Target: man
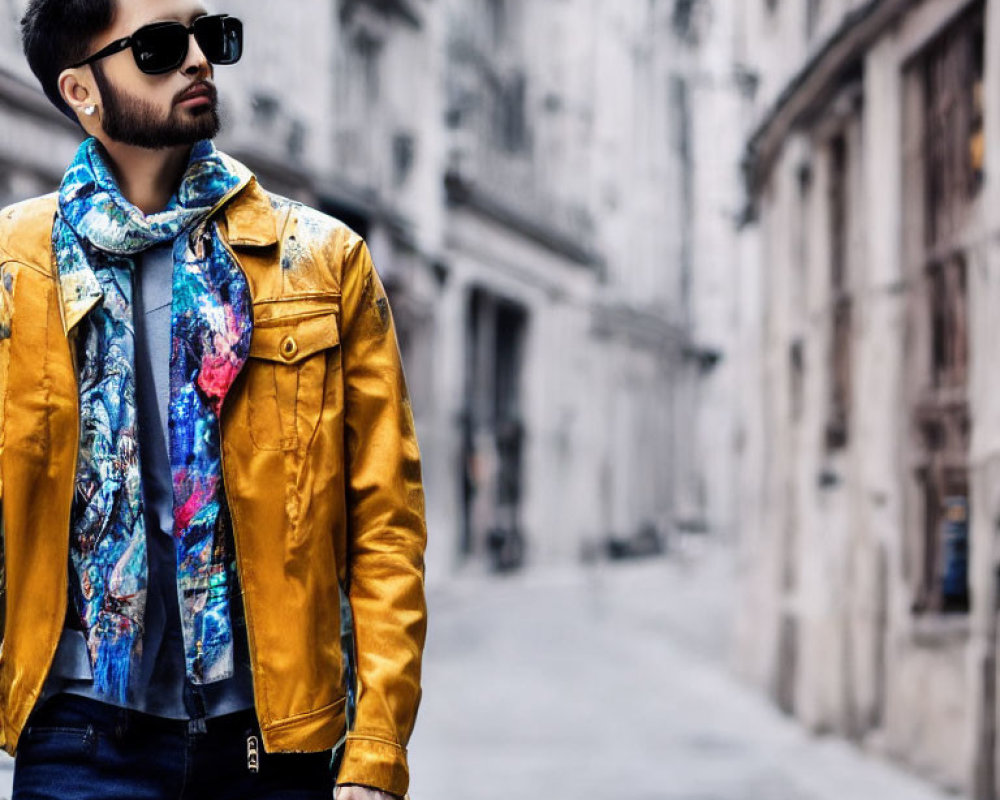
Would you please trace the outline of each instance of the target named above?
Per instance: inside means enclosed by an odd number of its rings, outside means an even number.
[[[372,800],[404,796],[409,783],[406,750],[420,698],[420,667],[426,627],[423,556],[426,537],[419,453],[390,308],[364,242],[338,221],[264,191],[246,168],[210,144],[219,127],[212,66],[236,63],[242,52],[242,24],[233,17],[209,14],[197,0],[31,0],[21,26],[26,55],[47,96],[88,134],[56,193],[0,211],[0,447],[5,617],[0,655],[0,746],[15,755],[14,798],[330,798]],[[341,594],[348,637],[341,646]]]

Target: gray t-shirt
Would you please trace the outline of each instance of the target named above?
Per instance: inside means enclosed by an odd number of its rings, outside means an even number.
[[[231,587],[234,644],[234,675],[229,679],[200,686],[191,685],[186,678],[176,579],[176,553],[173,535],[173,498],[168,446],[169,367],[171,343],[171,308],[173,263],[172,242],[147,250],[137,261],[133,311],[136,339],[136,387],[139,447],[147,525],[148,588],[142,662],[126,707],[164,717],[180,719],[227,714],[253,706],[253,691],[245,626],[239,585]],[[63,691],[109,702],[93,691],[91,669],[84,633],[69,626],[63,632],[42,698]]]

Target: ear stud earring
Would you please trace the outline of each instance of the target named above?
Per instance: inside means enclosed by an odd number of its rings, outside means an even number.
[[[88,116],[93,116],[96,112],[97,108],[96,105],[89,105],[83,108],[83,113]]]

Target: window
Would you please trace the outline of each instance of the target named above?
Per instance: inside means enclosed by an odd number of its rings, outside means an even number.
[[[362,30],[353,40],[353,62],[354,72],[362,78],[367,102],[373,104],[379,100],[381,86],[380,75],[380,66],[381,44],[379,40]]]
[[[816,33],[822,10],[822,0],[806,0],[806,35],[808,39],[812,39]]]
[[[829,146],[829,188],[828,203],[830,248],[831,322],[831,339],[828,411],[825,439],[828,450],[840,449],[848,444],[850,423],[851,381],[852,299],[848,285],[850,164],[847,135],[843,132],[834,136]]]
[[[936,388],[965,390],[968,383],[968,346],[966,264],[962,255],[956,255],[942,263],[929,263],[927,276],[931,330],[932,385]]]
[[[925,134],[926,182],[926,240],[928,245],[946,244],[963,224],[969,200],[977,194],[982,184],[984,153],[982,99],[984,71],[984,27],[982,8],[962,19],[933,43],[915,68],[923,87],[923,126]]]
[[[908,135],[906,174],[907,230],[904,246],[908,265],[908,316],[907,395],[911,403],[913,487],[908,498],[907,518],[912,534],[909,544],[914,612],[968,612],[970,600],[968,582],[969,534],[969,445],[971,428],[968,367],[969,347],[967,271],[971,254],[965,250],[966,232],[982,185],[984,149],[982,107],[984,19],[983,3],[976,4],[925,48],[907,68],[907,119],[913,123]]]
[[[688,44],[697,45],[703,38],[711,22],[712,10],[710,3],[705,0],[674,0],[671,22],[675,33],[680,40]]]
[[[496,99],[496,107],[498,115],[495,128],[501,148],[508,153],[517,153],[525,151],[528,146],[528,133],[526,113],[526,80],[523,74],[514,74],[502,87]]]
[[[790,403],[792,420],[797,423],[802,421],[804,406],[805,384],[805,364],[804,345],[801,338],[796,338],[789,347],[789,360],[791,380],[790,385]]]
[[[508,15],[507,0],[487,0],[487,18],[489,26],[491,43],[495,47],[500,47],[507,41],[508,35]]]

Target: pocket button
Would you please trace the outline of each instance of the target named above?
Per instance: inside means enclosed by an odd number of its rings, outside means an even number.
[[[283,339],[280,345],[280,352],[283,358],[287,360],[293,359],[298,352],[298,346],[293,336],[288,335]]]

